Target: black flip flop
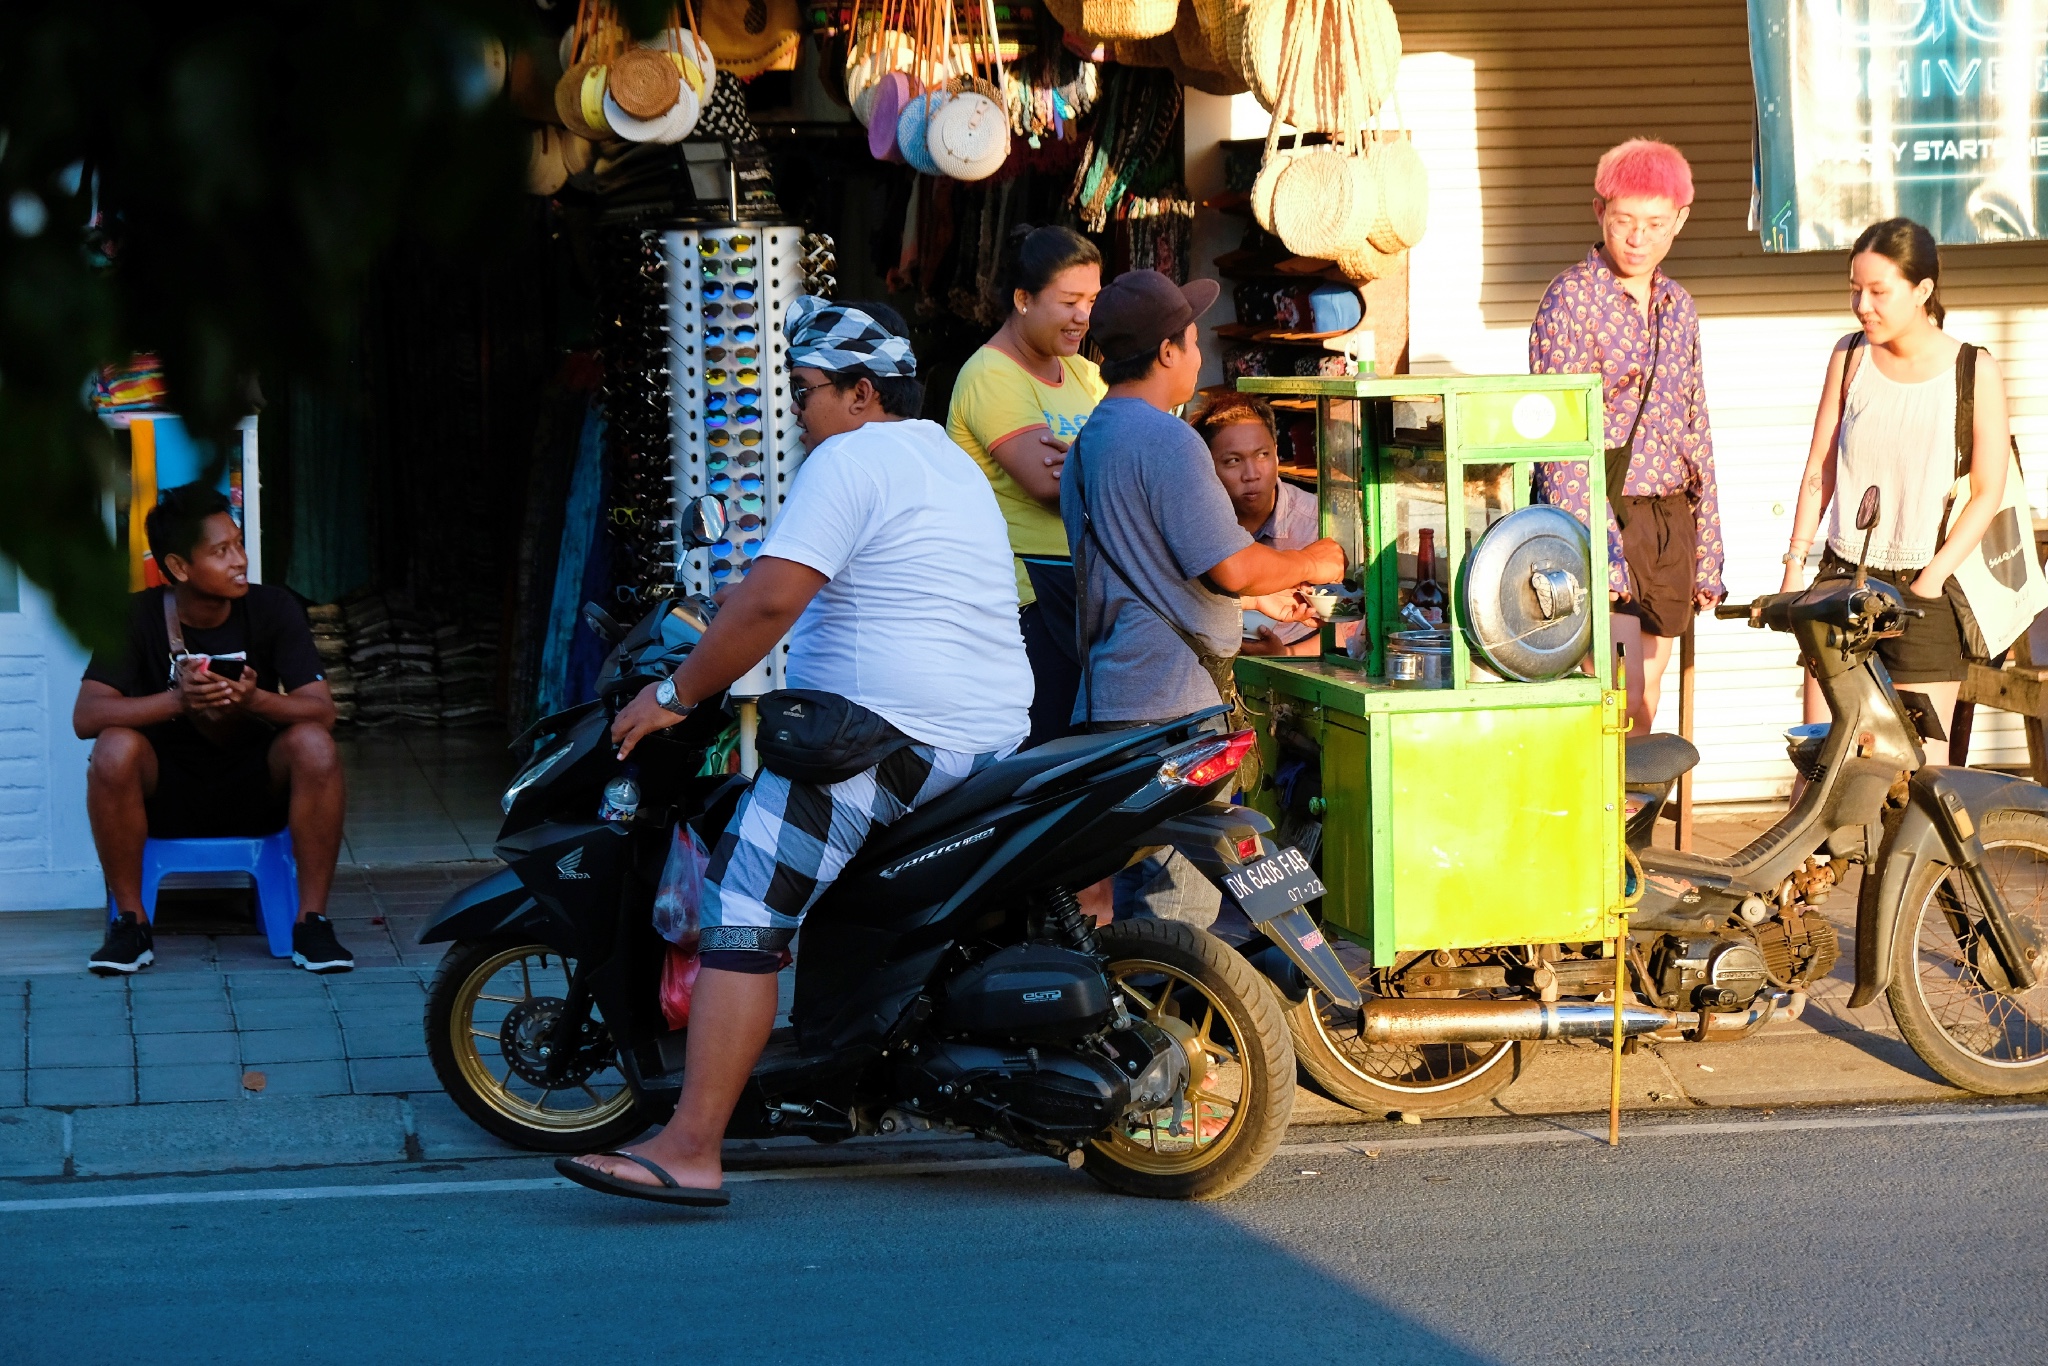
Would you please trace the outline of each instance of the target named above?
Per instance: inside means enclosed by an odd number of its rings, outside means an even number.
[[[560,1174],[579,1185],[603,1193],[679,1206],[712,1208],[729,1206],[731,1196],[723,1190],[681,1186],[663,1168],[643,1157],[620,1149],[596,1155],[620,1158],[633,1162],[653,1175],[662,1183],[658,1187],[627,1181],[570,1158],[557,1158],[554,1165]]]

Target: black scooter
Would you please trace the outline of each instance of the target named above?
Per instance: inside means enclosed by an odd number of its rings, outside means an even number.
[[[1213,935],[1178,923],[1138,919],[1098,929],[1081,913],[1074,893],[1163,844],[1203,848],[1267,939],[1328,993],[1357,996],[1301,905],[1323,891],[1304,859],[1263,839],[1264,820],[1216,800],[1252,743],[1251,732],[1221,733],[1217,710],[1158,727],[1059,740],[1001,761],[875,835],[810,913],[799,941],[789,1026],[776,1030],[727,1130],[734,1138],[797,1134],[822,1141],[940,1126],[1068,1160],[1122,1193],[1212,1199],[1250,1180],[1273,1154],[1291,1113],[1295,1063],[1279,1002],[1264,977]],[[682,1084],[686,1030],[668,1028],[660,998],[670,947],[653,929],[652,903],[679,821],[714,846],[748,782],[724,771],[730,720],[717,698],[636,748],[630,775],[608,738],[615,711],[686,657],[707,627],[712,605],[691,599],[658,608],[627,632],[592,606],[585,617],[614,646],[600,675],[599,700],[544,719],[522,738],[530,757],[503,797],[507,818],[495,850],[508,866],[449,900],[420,941],[451,943],[431,987],[425,1023],[431,1061],[452,1098],[481,1127],[521,1147],[562,1153],[610,1149],[671,1114]],[[685,541],[709,545],[722,533],[723,514],[710,498],[692,507]]]

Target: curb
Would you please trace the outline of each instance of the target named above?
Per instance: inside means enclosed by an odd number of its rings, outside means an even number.
[[[544,1159],[548,1156],[505,1144],[477,1127],[442,1093],[94,1107],[67,1110],[34,1108],[0,1110],[0,1178],[40,1182],[80,1178],[198,1175],[407,1162],[455,1162],[497,1159]],[[927,1160],[988,1154],[999,1147],[988,1140],[939,1133],[821,1144],[802,1138],[728,1142],[724,1162],[733,1171]]]

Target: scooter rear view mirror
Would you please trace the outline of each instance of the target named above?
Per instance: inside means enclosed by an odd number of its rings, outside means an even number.
[[[1858,562],[1854,582],[1856,587],[1861,588],[1866,582],[1866,566],[1869,547],[1881,510],[1881,496],[1879,487],[1874,484],[1866,488],[1859,503],[1854,523],[1856,528],[1865,532],[1865,538]]]
[[[680,521],[679,539],[687,549],[699,549],[713,545],[724,538],[728,527],[728,517],[722,500],[709,494],[692,499]]]

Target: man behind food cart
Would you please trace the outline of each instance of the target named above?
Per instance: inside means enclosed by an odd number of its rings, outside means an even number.
[[[1693,616],[1724,598],[1722,537],[1701,363],[1698,316],[1690,294],[1660,269],[1689,213],[1694,190],[1689,165],[1675,146],[1637,137],[1608,150],[1595,168],[1593,205],[1603,239],[1550,283],[1529,332],[1529,367],[1532,373],[1588,373],[1602,376],[1607,456],[1609,583],[1614,643],[1625,659],[1630,717],[1638,734],[1650,731],[1673,641],[1684,634]],[[1592,527],[1588,473],[1584,463],[1550,462],[1536,467],[1535,497],[1571,512]]]
[[[1076,567],[1083,675],[1074,713],[1075,726],[1109,731],[1165,722],[1236,698],[1232,670],[1243,630],[1238,597],[1283,594],[1306,583],[1337,581],[1346,570],[1340,547],[1327,538],[1293,551],[1260,544],[1241,524],[1201,436],[1173,414],[1196,394],[1201,363],[1195,320],[1215,302],[1220,286],[1204,279],[1180,287],[1155,270],[1122,274],[1097,296],[1089,335],[1102,354],[1101,376],[1108,390],[1074,444],[1061,483],[1061,512]],[[1150,860],[1117,876],[1117,915],[1131,915],[1141,901],[1154,915],[1209,923],[1216,916],[1218,894],[1177,856],[1168,863]]]

